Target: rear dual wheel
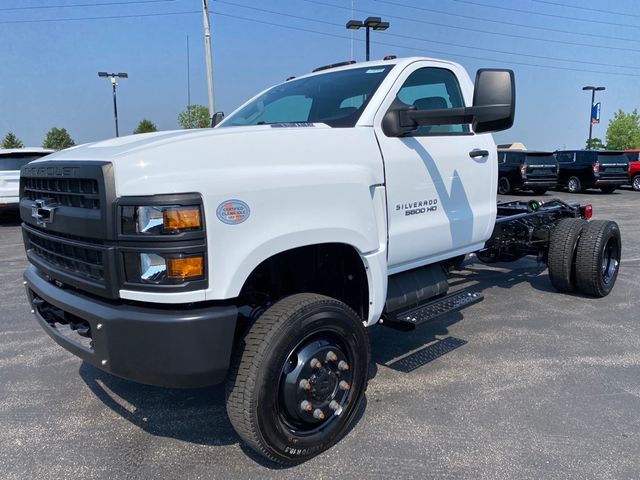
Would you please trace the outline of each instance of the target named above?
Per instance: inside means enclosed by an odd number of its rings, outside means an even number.
[[[588,222],[580,218],[568,218],[560,221],[551,233],[548,260],[549,275],[551,282],[558,291],[565,292],[573,292],[578,291],[596,297],[604,297],[610,293],[616,281],[621,257],[621,238],[618,225],[613,221],[596,220]]]
[[[609,294],[613,288],[618,274],[621,256],[621,237],[618,225],[612,221],[596,220],[588,223],[584,229],[578,244],[576,259],[576,286],[583,293],[597,297],[603,297]]]
[[[232,425],[243,440],[259,453],[273,461],[287,465],[302,463],[337,443],[348,430],[362,402],[367,383],[370,357],[368,338],[361,319],[345,304],[329,297],[313,294],[295,294],[276,303],[254,322],[236,349],[227,386],[227,411]]]

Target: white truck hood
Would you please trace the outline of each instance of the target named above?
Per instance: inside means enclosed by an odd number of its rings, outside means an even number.
[[[107,161],[113,164],[117,196],[132,196],[194,192],[236,195],[247,189],[252,190],[264,188],[261,183],[281,172],[290,174],[297,169],[301,175],[320,175],[330,185],[343,168],[358,169],[358,160],[364,154],[378,161],[379,168],[365,169],[360,180],[372,185],[383,182],[382,164],[372,128],[332,128],[324,124],[312,124],[307,126],[292,127],[275,125],[267,125],[172,131],[127,136],[73,147],[48,156],[45,160],[84,161]]]

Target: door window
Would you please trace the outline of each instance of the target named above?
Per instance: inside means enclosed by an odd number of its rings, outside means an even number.
[[[396,96],[398,100],[408,106],[414,105],[417,110],[426,110],[460,108],[465,106],[461,90],[456,77],[451,71],[439,68],[428,67],[416,70],[407,79]],[[449,125],[421,126],[411,135],[415,136],[453,134],[466,134],[470,132],[469,124],[459,124],[457,125]]]

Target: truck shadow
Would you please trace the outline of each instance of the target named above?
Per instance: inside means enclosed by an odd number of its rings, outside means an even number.
[[[201,445],[226,445],[239,443],[239,439],[226,415],[224,386],[220,385],[212,387],[196,389],[173,389],[144,385],[119,378],[83,362],[79,369],[79,375],[96,397],[115,412],[138,427],[155,436],[169,437]]]
[[[277,464],[260,456],[241,440],[229,421],[226,413],[224,384],[200,389],[173,389],[144,385],[119,378],[83,362],[79,369],[79,375],[95,396],[113,411],[139,428],[154,436],[172,438],[198,445],[209,446],[239,445],[244,454],[258,464],[272,470],[283,470],[291,467]],[[354,419],[345,436],[358,424],[366,408],[367,401],[366,394]]]

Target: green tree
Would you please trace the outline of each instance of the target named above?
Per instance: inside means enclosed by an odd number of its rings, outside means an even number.
[[[133,132],[133,134],[137,134],[155,132],[157,131],[157,126],[151,121],[145,118],[141,120],[136,128]]]
[[[605,145],[600,138],[595,137],[591,139],[591,144],[587,139],[586,145],[586,149],[596,149],[594,150],[601,149],[606,149]]]
[[[621,110],[618,110],[610,121],[607,130],[606,137],[607,147],[612,150],[636,149],[640,148],[640,113],[636,110],[628,114]]]
[[[5,149],[10,149],[23,148],[24,146],[23,144],[17,136],[11,132],[8,132],[1,142],[1,147]]]
[[[205,128],[209,127],[211,122],[208,108],[204,106],[195,104],[197,105],[191,105],[184,111],[178,115],[178,122],[184,129],[201,128]]]
[[[43,147],[57,150],[61,150],[75,145],[75,143],[65,128],[59,128],[53,127],[46,135],[43,143]]]

